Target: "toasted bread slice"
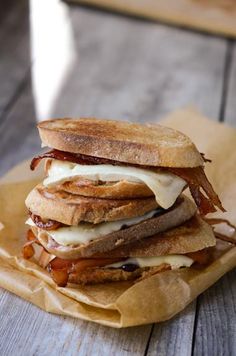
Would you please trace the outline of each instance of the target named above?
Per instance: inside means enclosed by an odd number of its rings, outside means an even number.
[[[126,257],[151,257],[169,255],[189,255],[192,259],[197,261],[196,252],[203,257],[204,264],[207,263],[211,260],[211,253],[208,249],[216,245],[216,240],[212,228],[204,221],[200,217],[196,216],[180,226],[156,235],[152,237],[137,241],[127,245],[122,246],[115,250],[109,252],[109,254],[99,254],[99,258],[105,258],[109,255],[109,258]],[[77,284],[93,284],[131,280],[147,278],[154,274],[166,271],[171,269],[170,265],[164,263],[155,267],[147,267],[139,268],[131,272],[127,272],[120,268],[109,268],[97,267],[89,268],[69,274],[69,282]]]
[[[59,186],[58,185],[58,189],[74,194],[97,198],[118,199],[133,199],[150,197],[154,196],[152,191],[143,183],[139,183],[131,182],[124,180],[116,182],[97,182],[81,178],[79,178],[73,181],[68,181]]]
[[[145,239],[138,240],[115,249],[109,252],[109,258],[126,257],[144,257],[165,255],[178,254],[185,254],[198,251],[210,247],[215,246],[216,240],[211,226],[198,216],[195,216],[181,225]],[[100,253],[92,256],[98,258],[107,257],[106,253]]]
[[[125,219],[144,215],[144,214],[157,208],[158,205],[154,197],[139,199],[126,200],[122,199],[118,200],[103,199],[93,198],[76,195],[62,191],[58,191],[57,188],[46,188],[39,184],[30,192],[26,200],[26,206],[33,214],[38,215],[43,219],[49,219],[57,221],[67,225],[78,225],[81,221],[94,223],[95,224],[102,222],[113,221]]]
[[[56,261],[56,265],[50,267],[50,272],[53,279],[58,283],[62,283],[61,285],[65,286],[67,282],[78,284],[95,284],[109,282],[114,282],[140,279],[141,278],[147,278],[151,275],[171,269],[171,267],[167,262],[163,262],[160,266],[132,268],[128,271],[122,268],[116,268],[106,265],[118,261],[123,261],[124,265],[129,266],[126,259],[131,257],[154,257],[170,255],[181,255],[189,257],[200,264],[204,265],[210,262],[214,256],[213,251],[210,247],[215,247],[216,241],[214,234],[211,227],[199,217],[195,216],[181,226],[156,235],[152,237],[137,241],[114,250],[107,253],[95,255],[88,259],[73,260],[73,263],[68,260],[64,260]],[[43,250],[38,260],[39,264],[45,269],[55,257]],[[70,263],[75,264],[75,268],[70,268]]]
[[[56,243],[50,235],[50,231],[43,230],[35,227],[32,229],[40,242],[47,251],[56,256],[65,259],[74,259],[82,257],[89,257],[96,254],[105,254],[109,251],[113,250],[117,247],[122,246],[131,242],[134,241],[136,242],[140,240],[157,234],[180,225],[191,218],[196,212],[196,207],[189,198],[182,195],[171,209],[164,211],[161,215],[148,219],[130,227],[126,227],[120,230],[95,239],[85,244],[80,244],[71,246],[63,246]]]
[[[76,120],[70,119],[57,119],[45,121],[38,124],[39,134],[44,145],[56,149],[73,153],[77,153],[115,160],[121,162],[143,165],[167,167],[195,167],[203,165],[203,159],[195,146],[188,137],[176,130],[159,125],[144,125],[121,121],[106,120],[91,118],[81,118]]]

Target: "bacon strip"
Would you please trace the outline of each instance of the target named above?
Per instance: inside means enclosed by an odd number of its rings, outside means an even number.
[[[59,286],[64,287],[67,285],[69,278],[70,273],[80,273],[87,269],[99,267],[103,267],[110,264],[115,263],[119,261],[125,260],[125,258],[121,259],[122,258],[107,258],[95,259],[89,258],[91,259],[68,260],[64,260],[57,257],[48,264],[48,270],[55,283]],[[199,251],[192,253],[186,254],[191,258],[197,263],[201,265],[205,265],[209,262],[211,257],[207,248],[206,250]],[[167,269],[171,269],[170,267]]]
[[[109,159],[81,154],[77,154],[54,149],[37,156],[32,159],[30,166],[31,170],[33,170],[37,167],[41,160],[45,158],[49,158],[63,161],[67,161],[79,164],[89,165],[98,164],[108,164],[115,165],[132,166],[145,168],[156,169],[156,168],[157,167],[134,164],[130,164],[125,162],[121,162]],[[204,153],[200,153],[205,163],[206,162],[213,162],[209,159],[205,158],[205,154]]]
[[[145,166],[134,164],[129,164],[124,162],[120,162],[108,159],[89,156],[81,154],[75,154],[57,150],[54,149],[39,156],[35,157],[32,161],[30,166],[33,171],[42,159],[46,158],[50,158],[59,160],[64,161],[69,161],[74,163],[90,165],[97,164],[108,164],[126,166],[132,166],[147,169],[168,171],[182,178],[187,182],[194,200],[199,209],[201,215],[205,215],[212,212],[215,212],[217,207],[224,212],[225,210],[222,205],[220,200],[206,176],[203,167],[201,166],[193,168],[169,168],[161,167]],[[210,162],[210,160],[204,158],[204,154],[201,154],[205,162]],[[206,196],[201,192],[201,188],[205,192]]]
[[[73,162],[74,163],[86,165],[101,164],[105,164],[120,165],[121,163],[116,161],[103,158],[94,157],[81,154],[75,154],[58,150],[54,149],[53,150],[46,152],[41,155],[34,157],[31,162],[30,166],[31,170],[34,170],[38,165],[42,159],[47,158],[56,159],[56,160]],[[124,165],[128,165],[125,162]]]
[[[185,180],[188,184],[191,193],[193,197],[201,215],[205,215],[212,212],[215,212],[217,206],[221,211],[225,212],[221,202],[218,196],[215,192],[211,184],[208,180],[204,172],[204,168],[200,166],[201,167],[189,168],[168,168],[169,171]],[[202,193],[200,189],[201,189],[205,192],[206,196]]]
[[[39,265],[48,270],[52,278],[57,285],[61,287],[65,287],[68,282],[70,273],[80,273],[87,269],[99,267],[103,267],[120,261],[125,261],[127,258],[83,258],[71,260],[62,259],[58,257],[54,257],[50,254],[42,247],[42,251],[39,260]],[[33,244],[36,243],[42,246],[34,235],[32,231],[28,230],[27,234],[27,238],[28,242],[24,245],[23,250],[23,254],[24,258],[28,259],[34,256],[35,250],[34,252]],[[207,264],[209,261],[209,256],[208,249],[191,253],[186,254],[196,262],[201,265]]]
[[[48,270],[53,279],[58,286],[65,287],[68,282],[69,276],[69,274],[74,272],[78,273],[88,268],[101,267],[120,261],[121,259],[108,258],[96,259],[88,259],[68,260],[64,260],[57,257],[51,261],[48,266]]]

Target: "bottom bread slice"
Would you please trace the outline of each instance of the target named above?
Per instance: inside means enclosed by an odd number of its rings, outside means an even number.
[[[81,273],[70,273],[68,282],[76,284],[83,284],[81,285],[90,284],[95,284],[111,282],[134,280],[146,278],[157,273],[163,272],[171,269],[170,265],[166,264],[162,264],[162,265],[154,267],[147,267],[139,268],[134,271],[130,272],[125,271],[121,269],[95,268],[89,268],[85,270]]]

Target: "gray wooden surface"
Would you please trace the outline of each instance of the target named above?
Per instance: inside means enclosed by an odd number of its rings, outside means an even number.
[[[232,125],[236,125],[236,46],[234,41],[195,32],[79,7],[64,4],[60,12],[52,11],[55,17],[61,14],[69,27],[71,32],[74,56],[59,86],[54,88],[56,93],[47,111],[50,116],[72,116],[91,115],[140,121],[150,120],[157,121],[164,115],[170,111],[189,104],[194,104],[206,115]],[[202,295],[177,317],[167,322],[121,330],[117,330],[78,320],[48,314],[4,290],[0,290],[0,355],[164,355],[186,356],[195,355],[236,355],[236,316],[235,312],[236,288],[236,272],[232,271]],[[30,54],[29,6],[26,0],[12,0],[0,5],[0,174],[4,174],[7,170],[22,159],[30,157],[40,149],[40,144],[35,127],[36,112],[44,119],[45,111],[40,113],[40,106],[37,100],[47,92],[49,86],[53,89],[52,74],[56,67],[49,61],[44,63],[45,69],[40,75],[42,86],[35,85],[32,92],[31,71],[34,78],[38,78],[35,71],[40,68],[42,59],[38,50],[32,62]],[[46,19],[48,2],[41,2],[41,9],[37,9],[37,17],[49,39],[55,23],[52,18],[48,28]],[[50,46],[46,47],[48,56],[55,56],[59,41],[59,50],[63,53],[63,37],[55,31]],[[61,69],[58,65],[58,76]],[[31,16],[33,22],[36,16]]]

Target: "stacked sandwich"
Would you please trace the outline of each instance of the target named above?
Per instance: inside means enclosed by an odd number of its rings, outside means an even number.
[[[139,279],[171,269],[188,268],[208,263],[211,255],[211,248],[217,243],[211,228],[200,216],[219,209],[224,210],[219,199],[204,173],[204,156],[200,154],[190,139],[180,132],[158,125],[146,125],[90,118],[82,118],[77,120],[65,119],[58,119],[41,122],[38,127],[43,146],[49,146],[51,150],[32,160],[31,169],[35,169],[41,160],[45,159],[45,179],[30,192],[26,200],[29,216],[27,222],[29,226],[28,241],[24,248],[24,257],[32,257],[34,253],[33,244],[36,243],[42,247],[38,258],[39,264],[48,269],[55,282],[62,287],[69,283],[86,284]],[[188,186],[196,204],[182,193]]]

